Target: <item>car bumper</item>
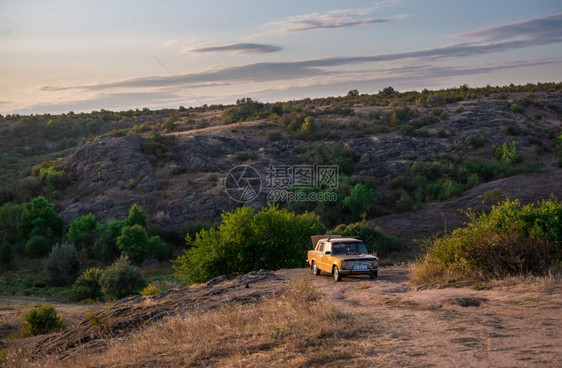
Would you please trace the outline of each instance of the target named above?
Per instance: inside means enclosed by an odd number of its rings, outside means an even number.
[[[339,270],[339,273],[343,275],[358,274],[368,274],[370,273],[379,271],[380,268],[372,268],[368,269],[343,269]]]

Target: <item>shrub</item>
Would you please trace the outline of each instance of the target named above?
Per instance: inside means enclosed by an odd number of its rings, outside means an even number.
[[[146,229],[147,222],[146,217],[146,216],[140,207],[135,204],[133,204],[130,210],[127,218],[123,221],[123,225],[125,226],[129,226],[138,225]]]
[[[558,264],[562,259],[562,203],[552,197],[533,204],[523,205],[517,200],[506,200],[494,206],[489,214],[468,213],[470,220],[466,227],[456,229],[449,235],[431,240],[424,245],[428,251],[417,262],[412,270],[412,282],[429,284],[479,280],[517,274],[544,274],[550,266]]]
[[[149,255],[153,255],[162,251],[162,242],[158,236],[148,237],[146,229],[136,224],[132,226],[127,226],[122,229],[122,235],[117,238],[116,244],[122,255],[125,255],[134,260],[140,262],[145,259]]]
[[[452,112],[455,113],[462,113],[465,109],[463,105],[459,105],[454,108],[453,108]]]
[[[128,257],[122,256],[104,271],[100,279],[101,290],[106,299],[120,299],[130,295],[136,294],[145,286],[145,282],[142,278],[140,271],[136,266],[132,265]]]
[[[22,240],[26,240],[35,235],[41,235],[50,238],[54,238],[62,236],[64,229],[64,224],[63,219],[59,217],[54,209],[53,205],[48,202],[44,197],[40,196],[29,202],[24,204],[22,214],[17,226],[19,236]]]
[[[351,190],[350,195],[346,197],[343,201],[343,207],[351,211],[353,217],[357,218],[366,212],[370,207],[376,203],[374,192],[374,189],[369,188],[361,183],[357,183]]]
[[[54,306],[50,305],[40,305],[35,307],[23,315],[23,320],[22,331],[24,336],[34,336],[48,333],[61,331],[66,329],[66,322],[58,315]]]
[[[497,159],[510,164],[514,164],[520,161],[520,157],[517,151],[516,146],[516,142],[512,141],[511,143],[505,143],[501,146],[497,147],[495,150],[495,155]]]
[[[63,190],[69,185],[76,179],[74,175],[68,171],[66,167],[54,164],[51,162],[46,162],[41,164],[39,168],[39,177],[42,183],[53,188],[57,190]]]
[[[514,113],[522,113],[524,109],[524,108],[516,103],[514,103],[510,106],[510,110]]]
[[[73,285],[71,292],[72,298],[79,301],[86,300],[94,301],[102,299],[102,295],[100,281],[103,272],[98,268],[90,268],[80,275],[76,281]]]
[[[236,160],[244,162],[245,161],[251,160],[255,160],[259,158],[259,154],[257,151],[248,149],[249,150],[241,151],[235,153],[234,157]]]
[[[468,146],[479,147],[483,147],[487,140],[485,136],[477,135],[469,135],[471,136],[467,136],[464,143]]]
[[[91,248],[99,235],[102,232],[103,226],[96,221],[93,214],[89,213],[71,222],[67,235],[67,239],[72,243],[77,246],[78,249],[84,248]]]
[[[305,213],[298,215],[273,205],[268,206],[256,212],[252,207],[241,207],[232,212],[224,212],[222,222],[218,227],[200,231],[193,240],[188,235],[185,242],[192,247],[174,261],[175,274],[180,280],[190,283],[203,282],[223,274],[230,276],[246,273],[253,270],[302,267],[307,251],[310,247],[310,236],[319,233],[322,228],[317,216],[309,213]]]
[[[155,295],[160,295],[162,292],[158,287],[151,283],[150,282],[147,286],[140,291],[140,295],[144,296]]]
[[[353,173],[355,156],[353,151],[349,148],[345,146],[340,146],[333,144],[326,144],[318,142],[309,143],[299,146],[294,150],[298,153],[302,153],[306,162],[315,165],[335,165],[339,167],[340,172],[348,175]]]
[[[25,243],[25,251],[28,256],[35,257],[42,257],[48,254],[51,250],[52,243],[48,239],[43,236],[39,235],[34,235]]]
[[[48,257],[45,261],[43,266],[47,283],[54,286],[65,286],[73,283],[79,274],[80,264],[76,248],[71,244],[66,242],[61,244],[56,244],[52,249]]]
[[[327,233],[330,234],[338,234],[344,236],[351,236],[358,237],[363,240],[368,250],[376,252],[380,256],[385,256],[394,251],[401,250],[401,242],[396,238],[384,235],[379,228],[374,227],[370,225],[365,221],[361,221],[347,225],[341,224],[336,227]]]

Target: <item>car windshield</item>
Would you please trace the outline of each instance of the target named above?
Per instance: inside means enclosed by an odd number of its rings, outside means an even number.
[[[366,247],[365,247],[364,243],[360,242],[338,242],[332,244],[332,254],[336,255],[339,254],[363,254],[367,253]]]

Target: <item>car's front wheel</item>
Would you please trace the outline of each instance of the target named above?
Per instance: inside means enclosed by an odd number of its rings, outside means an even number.
[[[333,270],[333,274],[335,282],[341,281],[342,277],[337,266],[334,266]]]
[[[317,266],[316,262],[313,262],[312,266],[312,270],[313,274],[317,276],[318,275],[320,275],[320,271]]]
[[[373,271],[369,273],[370,278],[373,279],[377,279],[378,275],[378,271]]]

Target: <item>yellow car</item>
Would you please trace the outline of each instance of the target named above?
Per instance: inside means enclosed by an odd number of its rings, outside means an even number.
[[[341,280],[343,276],[354,275],[368,275],[373,279],[377,279],[379,268],[379,261],[377,257],[369,254],[362,240],[357,238],[343,237],[339,235],[320,235],[311,237],[314,249],[308,251],[308,263],[312,271],[315,275],[319,275],[323,271],[331,274],[336,282]]]

